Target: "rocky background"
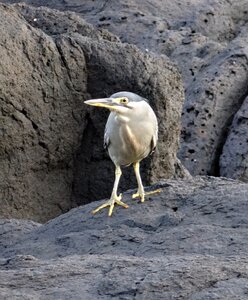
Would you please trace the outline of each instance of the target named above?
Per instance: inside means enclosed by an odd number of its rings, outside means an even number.
[[[75,206],[108,196],[112,188],[113,166],[102,147],[102,135],[107,112],[93,110],[84,107],[83,100],[95,97],[106,96],[118,90],[131,90],[148,98],[159,117],[160,142],[155,156],[143,162],[142,172],[145,184],[155,183],[159,178],[182,177],[187,173],[177,159],[176,154],[192,175],[205,175],[222,176],[247,181],[248,175],[247,90],[248,75],[247,48],[248,1],[219,1],[215,0],[167,1],[80,1],[52,1],[28,0],[24,3],[1,7],[1,23],[3,35],[1,36],[2,70],[1,115],[4,125],[0,142],[2,178],[1,197],[5,199],[0,212],[6,216],[27,217],[39,221],[45,221]],[[136,186],[132,170],[125,170],[120,188],[124,190]],[[181,139],[179,147],[180,114],[181,118]],[[13,4],[19,1],[0,1]]]
[[[247,106],[245,102],[248,93],[247,86],[248,78],[247,78],[248,4],[248,0],[232,1],[208,0],[172,1],[168,0],[160,1],[135,0],[123,1],[99,1],[87,0],[83,1],[39,0],[26,0],[25,3],[37,6],[43,5],[61,10],[75,11],[90,23],[101,29],[106,29],[119,37],[121,41],[137,45],[144,52],[151,52],[168,56],[172,61],[176,62],[182,75],[185,91],[185,102],[182,117],[181,147],[178,155],[192,175],[205,174],[217,176],[226,176],[247,181],[247,158],[248,148],[247,133],[243,134],[242,129],[247,120]],[[238,139],[238,144],[230,142],[234,135]],[[236,123],[235,118],[236,113],[240,121]],[[3,2],[14,3],[19,1],[1,1]]]
[[[248,300],[247,214],[248,180],[248,63],[247,59],[248,51],[248,1],[193,0],[187,1],[148,1],[144,0],[112,1],[90,1],[28,0],[21,4],[6,0],[0,6],[0,201],[0,299],[179,299]],[[77,207],[95,200],[108,197],[112,188],[114,173],[113,165],[102,147],[103,132],[108,112],[88,107],[82,103],[87,99],[106,96],[120,90],[129,90],[148,98],[158,117],[159,123],[159,142],[157,152],[142,163],[142,174],[146,185],[154,183],[153,189],[160,187],[162,192],[151,197],[143,204],[130,200],[132,191],[124,193],[124,201],[130,205],[129,209],[116,208],[112,218],[107,218],[106,210],[94,216],[89,212],[99,204],[93,203]],[[126,168],[119,189],[126,190],[137,186],[131,168]],[[191,177],[187,170],[193,175],[212,175],[218,177]]]

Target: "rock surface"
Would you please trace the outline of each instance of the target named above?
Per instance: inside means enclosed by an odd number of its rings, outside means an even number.
[[[208,174],[217,176],[222,173],[220,158],[225,144],[229,133],[229,128],[236,113],[239,109],[247,95],[248,69],[248,51],[247,47],[248,37],[247,23],[248,19],[248,0],[233,1],[209,0],[172,1],[168,0],[162,1],[135,0],[121,1],[101,1],[81,0],[67,1],[55,0],[51,1],[45,0],[25,0],[26,3],[37,6],[43,5],[62,10],[71,10],[78,13],[89,22],[102,29],[106,29],[115,34],[124,42],[128,42],[136,45],[144,52],[151,51],[160,54],[165,54],[178,64],[182,73],[185,88],[186,98],[182,119],[181,149],[178,156],[193,175],[202,174]],[[224,175],[247,181],[247,177],[242,174],[248,170],[247,160],[238,160],[235,165],[235,170],[230,170]],[[242,152],[248,153],[248,143],[242,143]],[[242,139],[238,132],[236,132],[236,139]],[[19,1],[7,0],[5,2],[14,3]],[[227,164],[234,165],[230,159]],[[236,153],[241,147],[237,145]]]
[[[248,182],[248,167],[247,169],[248,161],[248,146],[247,148],[248,140],[248,97],[247,97],[239,110],[236,114],[233,120],[227,140],[224,146],[220,161],[220,175],[235,178]]]
[[[71,12],[65,13],[44,8],[30,8],[24,5],[18,5],[14,7],[1,4],[0,9],[0,50],[1,54],[0,69],[1,88],[0,93],[0,119],[1,123],[0,134],[0,197],[1,201],[0,214],[6,217],[25,218],[43,222],[68,210],[73,206],[109,196],[112,189],[114,174],[114,167],[103,148],[103,134],[108,112],[89,108],[83,104],[83,100],[98,97],[108,96],[117,91],[129,90],[148,98],[159,118],[160,140],[157,153],[143,164],[142,172],[145,183],[153,182],[159,178],[167,178],[173,176],[178,166],[176,156],[179,142],[180,120],[183,98],[183,91],[180,76],[175,66],[167,58],[143,53],[134,46],[120,43],[117,37],[105,31],[99,31]],[[125,171],[120,188],[125,189],[136,186],[131,168]]]
[[[181,181],[170,180],[162,182],[152,188],[160,187],[162,192],[149,198],[143,205],[131,199],[132,190],[124,194],[124,200],[130,205],[129,209],[115,208],[112,218],[108,218],[106,210],[94,216],[89,213],[98,203],[93,203],[77,208],[42,225],[33,222],[10,220],[1,220],[0,225],[0,299],[83,299],[102,299],[198,299],[230,299],[247,300],[248,282],[248,258],[247,254],[248,232],[247,201],[248,185],[237,181],[210,177],[202,178],[198,177],[194,179]]]

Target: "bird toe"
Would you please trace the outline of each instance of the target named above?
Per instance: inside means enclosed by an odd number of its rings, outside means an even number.
[[[93,209],[92,213],[95,214],[104,208],[108,207],[109,205],[108,217],[112,216],[113,211],[115,204],[116,204],[125,208],[126,208],[130,207],[125,203],[120,200],[122,196],[122,194],[120,194],[120,195],[110,199],[103,204],[98,207],[94,210]]]

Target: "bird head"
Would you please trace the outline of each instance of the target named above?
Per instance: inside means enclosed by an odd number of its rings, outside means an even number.
[[[143,101],[147,101],[147,100],[141,97],[136,94],[129,92],[119,92],[112,95],[108,98],[104,98],[88,100],[84,102],[85,104],[93,106],[106,108],[117,113],[122,114],[127,114],[137,107],[137,102]]]
[[[122,113],[127,110],[132,108],[129,104],[128,106],[129,100],[127,97],[123,97],[113,98],[109,97],[111,98],[104,98],[88,100],[84,102],[85,104],[93,106],[106,108],[110,110],[110,111],[114,111],[120,113]]]

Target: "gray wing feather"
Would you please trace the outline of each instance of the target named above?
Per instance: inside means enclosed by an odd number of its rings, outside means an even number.
[[[103,145],[105,150],[107,150],[110,144],[110,140],[106,130],[106,129],[105,127],[104,138],[104,144]]]

